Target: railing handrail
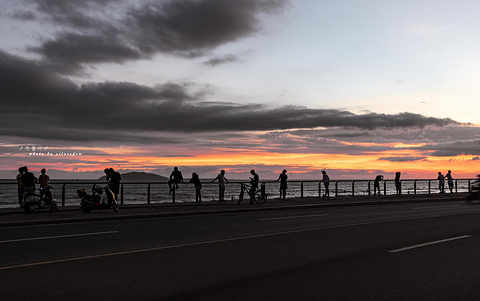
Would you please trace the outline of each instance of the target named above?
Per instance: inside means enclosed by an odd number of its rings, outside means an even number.
[[[61,185],[62,197],[62,206],[65,206],[65,201],[66,197],[65,188],[68,185],[90,185],[94,184],[101,185],[107,185],[106,181],[94,180],[74,180],[70,179],[64,180],[52,179],[49,184],[56,185]],[[147,185],[147,204],[151,204],[151,185],[168,185],[168,181],[121,181],[119,194],[120,198],[120,204],[124,205],[124,185]],[[370,196],[371,192],[371,183],[375,180],[367,179],[358,179],[352,180],[343,179],[339,180],[330,180],[331,183],[334,183],[334,193],[336,197],[338,196],[339,184],[346,183],[351,183],[351,195],[354,196],[355,192],[356,183],[368,183],[368,187],[366,191]],[[302,180],[290,179],[289,183],[300,183],[301,194],[300,197],[304,198],[304,183],[318,183],[318,197],[321,197],[321,192],[322,180]],[[438,179],[411,179],[405,178],[400,181],[403,182],[413,182],[414,189],[412,193],[417,194],[417,182],[428,182],[428,194],[431,194],[431,185],[432,181],[438,181]],[[458,181],[468,181],[468,192],[471,192],[471,185],[472,181],[478,181],[478,178],[462,178],[460,179],[454,179],[454,186],[455,192],[458,192]],[[225,183],[227,185],[242,185],[250,182],[246,180],[231,180]],[[384,195],[387,195],[387,182],[394,182],[394,179],[384,179],[379,182],[383,182],[383,187]],[[17,185],[16,181],[14,179],[0,181],[0,185]],[[212,182],[210,181],[214,179],[203,179],[202,185],[218,185],[218,183]],[[260,182],[267,184],[280,183],[278,180],[265,180]],[[172,203],[175,203],[175,184],[171,195],[172,199]],[[186,180],[183,184],[190,184]]]
[[[107,184],[106,182],[97,180],[82,180],[68,179],[64,180],[56,179],[51,179],[49,183],[54,184]],[[168,181],[121,181],[122,184],[168,184]],[[330,182],[363,182],[372,182],[375,180],[369,179],[330,179]],[[308,180],[296,179],[289,179],[288,182],[299,183],[303,182],[307,183],[314,183],[323,181],[320,179],[312,179]],[[427,179],[429,178],[422,179],[412,178],[414,179],[405,178],[400,181],[436,181],[439,179]],[[16,179],[10,180],[0,180],[0,185],[11,184],[17,184]],[[233,184],[248,183],[248,180],[230,180],[225,184]],[[205,178],[201,179],[202,183],[209,184],[215,184],[218,182],[210,183],[214,179]],[[453,181],[467,181],[478,180],[477,178],[458,178]],[[267,180],[262,180],[259,182],[270,183],[275,183],[280,181],[274,180],[269,179]],[[380,182],[388,182],[395,181],[394,179],[384,179]],[[188,180],[183,183],[188,185]]]

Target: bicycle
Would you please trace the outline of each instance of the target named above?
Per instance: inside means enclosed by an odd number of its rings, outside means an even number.
[[[261,188],[256,190],[251,194],[250,192],[251,186],[242,183],[241,186],[241,192],[240,192],[238,204],[240,204],[240,203],[243,199],[244,194],[246,193],[250,196],[250,200],[253,200],[255,203],[260,204],[264,204],[269,196],[265,193],[265,183],[261,183]]]

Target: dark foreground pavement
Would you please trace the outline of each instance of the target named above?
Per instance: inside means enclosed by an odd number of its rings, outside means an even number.
[[[178,202],[174,204],[128,205],[122,205],[117,213],[111,209],[100,211],[95,211],[85,214],[75,207],[59,207],[58,211],[52,212],[44,210],[26,214],[21,208],[0,209],[0,227],[24,225],[81,222],[122,219],[131,219],[155,217],[167,217],[189,215],[240,212],[271,210],[280,210],[299,209],[320,207],[360,206],[371,205],[405,203],[435,202],[444,201],[465,201],[468,193],[457,193],[451,194],[414,195],[364,196],[346,196],[332,197],[325,199],[311,197],[305,198],[270,199],[263,205],[249,205],[248,200],[244,200],[239,206],[235,201],[218,202],[186,203]]]
[[[0,214],[1,233],[0,294],[3,300],[220,300],[440,300],[479,300],[480,257],[476,256],[480,242],[480,206],[464,204],[465,194],[437,195],[362,197],[342,197],[323,200],[317,198],[272,200],[261,206],[235,203],[169,204],[138,207],[124,206],[117,214],[111,210],[86,214],[72,207],[53,212],[23,213],[20,209],[4,210]],[[41,223],[51,223],[50,225],[28,226]]]

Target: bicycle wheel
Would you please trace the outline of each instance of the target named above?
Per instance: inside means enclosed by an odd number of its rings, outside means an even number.
[[[267,197],[266,193],[264,197],[262,197],[262,195],[261,190],[257,190],[255,193],[255,197],[254,199],[255,203],[259,204],[263,204],[265,203],[267,199]]]
[[[238,206],[240,204],[243,199],[244,193],[243,189],[240,193],[239,198],[237,204]]]

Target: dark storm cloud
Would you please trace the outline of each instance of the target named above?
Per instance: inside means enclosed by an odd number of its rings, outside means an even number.
[[[260,31],[260,16],[264,13],[272,13],[284,7],[286,0],[198,0],[142,1],[134,6],[125,1],[119,3],[109,0],[98,1],[90,0],[63,1],[39,0],[31,1],[37,4],[37,14],[36,19],[41,18],[62,26],[61,30],[54,38],[46,39],[38,46],[29,49],[40,54],[50,63],[57,66],[59,71],[67,73],[79,72],[84,65],[107,62],[116,63],[150,57],[158,53],[166,53],[189,57],[198,57],[217,47],[249,36]],[[208,64],[213,65],[235,60],[232,55],[209,60]]]
[[[260,135],[258,140],[259,148],[263,144],[276,148],[275,152],[318,153],[347,153],[353,155],[371,154],[391,150],[405,150],[406,154],[413,150],[424,154],[415,159],[421,159],[435,151],[434,155],[446,155],[453,156],[463,154],[473,153],[479,149],[475,144],[469,143],[469,147],[465,147],[466,141],[480,140],[480,131],[477,126],[452,124],[444,126],[431,125],[423,127],[414,126],[390,128],[380,127],[368,130],[354,127],[331,127],[308,129],[297,129],[278,131],[273,131]],[[386,158],[390,160],[411,160],[412,158],[404,156]],[[242,139],[237,139],[238,148],[248,147],[248,140],[241,144]],[[461,148],[455,149],[456,140]]]
[[[358,144],[361,143],[378,143],[382,144],[395,143],[399,143],[410,144],[414,143],[431,144],[437,143],[441,144],[446,143],[452,143],[452,141],[466,141],[474,139],[480,139],[480,132],[478,127],[453,122],[451,125],[439,126],[431,125],[423,127],[415,127],[377,128],[368,130],[360,128],[345,127],[339,128],[315,129],[309,129],[291,130],[285,133],[297,139],[313,138],[316,139],[331,139]]]
[[[38,52],[48,58],[48,63],[58,71],[62,73],[75,73],[83,68],[82,64],[91,64],[111,62],[116,63],[121,63],[128,60],[135,60],[144,57],[137,49],[130,47],[119,38],[113,34],[108,36],[104,35],[86,35],[74,33],[67,33],[59,36],[55,39],[44,42],[41,47],[32,47],[31,50]]]
[[[155,133],[165,133],[182,132],[187,133],[208,132],[261,131],[324,127],[335,128],[341,127],[363,129],[393,129],[415,127],[455,125],[459,123],[449,119],[440,119],[409,113],[403,113],[392,115],[371,113],[358,115],[346,111],[313,109],[293,106],[277,108],[270,108],[257,104],[241,104],[207,102],[198,97],[205,94],[200,91],[192,91],[189,84],[168,83],[152,87],[126,82],[89,83],[78,85],[45,66],[35,61],[23,59],[0,51],[0,92],[1,97],[0,126],[2,135],[51,139],[61,139],[77,141],[98,139],[99,132],[108,140],[140,140],[155,136]]]
[[[459,141],[448,143],[439,143],[432,145],[425,146],[420,149],[425,150],[434,150],[434,152],[430,155],[435,156],[447,156],[470,155],[476,155],[474,156],[480,155],[480,140],[472,140],[468,141]]]

